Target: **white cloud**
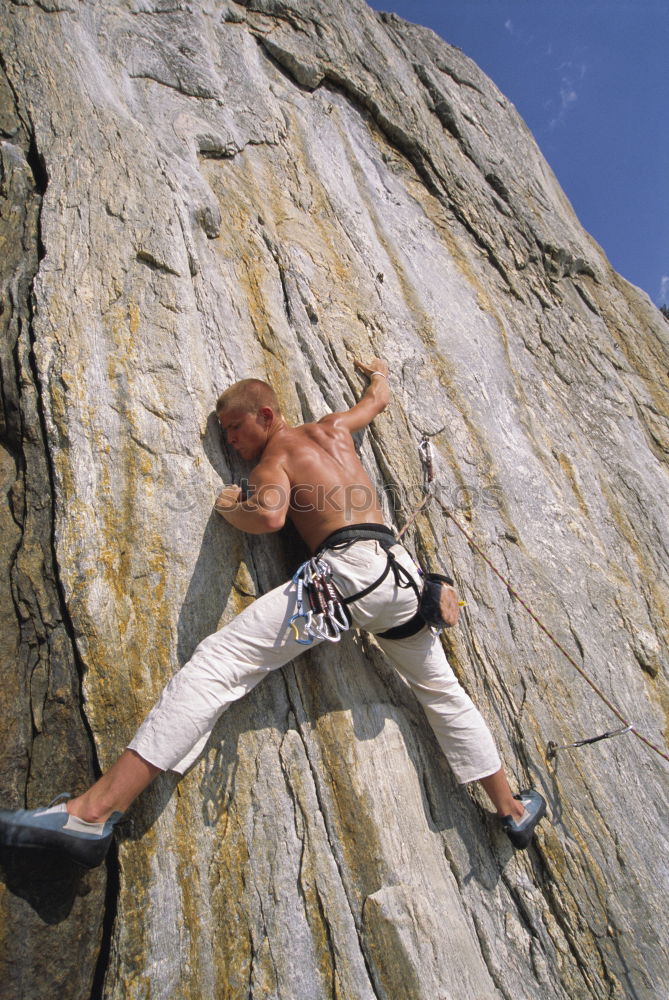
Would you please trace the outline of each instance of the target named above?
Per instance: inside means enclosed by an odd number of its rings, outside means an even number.
[[[560,90],[561,108],[561,112],[566,112],[571,104],[575,103],[578,98],[578,95],[573,85],[569,79],[563,78]]]
[[[511,19],[507,19],[504,24],[505,29],[510,33],[513,34],[514,30],[513,25]]]
[[[562,124],[569,110],[577,101],[579,96],[577,86],[585,77],[588,67],[583,63],[578,66],[565,62],[559,69],[565,70],[561,80],[559,92],[559,111],[549,124],[550,129]]]
[[[662,276],[660,283],[660,301],[664,304],[669,303],[669,275],[664,275],[666,276]]]

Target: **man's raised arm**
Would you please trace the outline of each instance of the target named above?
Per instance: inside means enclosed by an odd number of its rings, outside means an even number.
[[[351,433],[362,429],[369,425],[374,418],[387,407],[390,397],[390,392],[388,382],[388,364],[382,358],[373,358],[369,364],[354,360],[354,367],[369,378],[369,383],[359,402],[348,410],[329,414],[318,422],[334,421],[343,426]]]

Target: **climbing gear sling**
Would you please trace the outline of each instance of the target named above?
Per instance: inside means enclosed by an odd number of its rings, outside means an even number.
[[[342,632],[350,629],[350,620],[332,580],[332,574],[330,566],[317,556],[306,561],[298,568],[293,577],[293,583],[297,586],[296,611],[289,620],[296,642],[302,645],[311,644],[315,638],[336,642],[340,640]],[[301,638],[298,623],[300,619],[304,619],[304,633],[307,638]],[[306,593],[310,610],[305,611],[304,598]]]

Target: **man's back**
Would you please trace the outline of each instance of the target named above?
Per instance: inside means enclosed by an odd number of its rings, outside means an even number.
[[[268,505],[274,502],[271,488],[264,473],[277,466],[281,468],[289,484],[290,495],[287,513],[301,536],[312,550],[330,533],[347,525],[365,523],[383,523],[383,515],[373,486],[356,453],[352,436],[346,425],[345,415],[331,414],[317,422],[283,429],[268,442],[261,459],[249,478],[251,487],[259,486],[260,501]],[[276,503],[282,499],[277,484]]]

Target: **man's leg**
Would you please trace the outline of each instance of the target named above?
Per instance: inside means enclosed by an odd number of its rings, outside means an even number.
[[[115,812],[124,813],[137,796],[163,771],[146,761],[133,750],[127,749],[101,778],[82,795],[67,801],[66,808],[69,813],[91,823],[103,823]]]
[[[285,584],[258,599],[228,625],[199,644],[191,659],[169,682],[159,700],[140,727],[130,745],[104,775],[81,796],[67,801],[67,811],[90,822],[102,822],[115,812],[125,812],[132,802],[161,773],[169,769],[183,774],[205,745],[216,721],[228,706],[253,688],[268,673],[287,662],[304,649],[296,643],[288,627],[288,620],[294,612],[294,586]]]
[[[295,587],[288,583],[257,599],[230,624],[200,643],[192,658],[169,682],[159,700],[140,727],[128,748],[99,780],[78,798],[41,809],[8,811],[0,810],[0,845],[58,849],[84,865],[91,867],[101,862],[111,841],[114,824],[137,796],[161,771],[172,770],[182,774],[201,753],[218,718],[229,705],[247,693],[268,674],[288,662],[305,649],[296,643],[288,622],[295,609]]]
[[[499,809],[508,808],[511,814],[519,809],[503,776],[492,779],[501,770],[501,762],[488,727],[455,676],[446,658],[439,639],[426,627],[405,639],[389,640],[378,634],[408,621],[416,612],[417,598],[413,588],[398,585],[394,573],[389,572],[379,585],[348,606],[356,626],[374,633],[380,646],[412,688],[421,703],[450,766],[461,783],[485,779]],[[331,566],[336,584],[345,597],[356,595],[380,577],[389,557],[379,543],[367,540],[340,550],[326,551],[323,557]],[[397,544],[392,551],[398,563],[421,585],[419,572],[407,551]]]
[[[522,819],[525,812],[522,802],[514,797],[503,769],[501,768],[490,776],[478,779],[497,811],[500,817],[512,816],[513,819],[518,820]]]
[[[527,791],[514,796],[502,767],[492,736],[483,718],[455,677],[438,638],[427,628],[404,640],[385,640],[377,638],[383,650],[409,684],[423,707],[444,753],[460,783],[479,782],[496,808],[505,830],[515,847],[524,848],[530,843],[535,826],[545,813],[545,802],[537,792]]]
[[[422,706],[438,741],[459,783],[482,782],[500,815],[513,814],[517,809],[517,801],[513,797],[501,767],[501,761],[491,734],[480,713],[455,677],[438,638],[427,627],[412,636],[397,641],[376,637],[382,649],[408,683]]]
[[[248,693],[265,677],[291,660],[305,649],[295,641],[289,622],[295,610],[296,588],[291,581],[258,598],[236,617],[231,623],[202,641],[187,664],[173,676],[156,704],[138,730],[128,747],[145,762],[162,771],[171,770],[183,775],[202,752],[219,717],[231,704]],[[136,769],[125,761],[121,767],[121,775],[136,778]],[[323,640],[315,639],[310,649]]]
[[[397,640],[384,639],[378,634],[408,621],[416,613],[417,599],[412,588],[398,586],[393,573],[389,573],[382,583],[362,598],[349,605],[349,610],[357,626],[375,634],[380,646],[409,684],[423,707],[440,745],[459,783],[479,781],[493,803],[514,846],[527,847],[534,827],[545,811],[544,799],[535,792],[523,792],[518,798],[511,792],[491,733],[479,712],[454,675],[438,638],[426,626],[413,636]],[[323,557],[331,564],[337,586],[346,597],[357,594],[380,576],[388,557],[378,543],[366,541],[342,550],[327,551]],[[421,577],[408,552],[398,544],[392,551],[396,559],[421,587]]]

